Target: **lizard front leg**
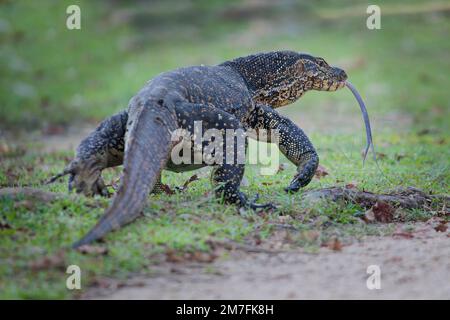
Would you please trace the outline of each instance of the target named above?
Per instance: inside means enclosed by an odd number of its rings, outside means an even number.
[[[302,129],[289,119],[281,115],[276,111],[270,107],[262,105],[258,105],[255,110],[252,120],[252,127],[256,129],[267,129],[269,138],[274,129],[277,137],[277,142],[280,150],[289,160],[297,166],[297,173],[285,191],[290,192],[296,192],[301,188],[309,184],[315,173],[319,163],[319,158],[312,144]]]
[[[124,147],[124,138],[128,116],[126,110],[106,119],[90,134],[81,142],[77,149],[75,158],[66,169],[70,175],[69,178],[69,191],[74,190],[79,193],[82,193],[88,196],[99,194],[105,196],[109,195],[100,173],[106,168],[120,165],[123,163]]]
[[[49,181],[53,181],[63,175],[69,174],[69,181],[68,186],[69,192],[75,190],[88,196],[99,195],[106,196],[110,195],[101,176],[102,170],[111,167],[118,166],[123,164],[124,150],[124,140],[128,116],[125,110],[101,122],[99,126],[81,142],[77,149],[75,157],[67,167],[63,173],[54,177]],[[151,193],[160,193],[164,191],[160,175]]]

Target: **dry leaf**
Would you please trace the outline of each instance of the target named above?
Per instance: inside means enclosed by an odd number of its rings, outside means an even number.
[[[193,253],[191,253],[189,258],[194,261],[206,263],[210,263],[214,261],[217,257],[215,254],[205,252],[197,251]]]
[[[166,260],[167,262],[178,263],[182,262],[185,260],[183,256],[178,254],[175,251],[171,250],[167,250],[166,253]]]
[[[345,185],[345,188],[349,189],[356,188],[357,186],[356,182],[350,182],[350,183]]]
[[[328,175],[329,174],[326,169],[326,168],[320,165],[319,165],[315,173],[315,177],[318,179],[322,178],[323,177]]]
[[[447,227],[446,222],[442,221],[444,222],[439,223],[434,229],[438,232],[446,232],[448,228],[448,225]]]
[[[334,238],[334,239],[328,242],[327,245],[328,248],[334,251],[341,251],[343,246],[341,242],[340,242],[338,238]]]
[[[175,191],[172,190],[169,185],[161,183],[160,188],[163,192],[169,195],[171,195],[175,194]]]
[[[363,219],[364,220],[369,223],[372,222],[376,221],[384,223],[388,223],[393,221],[395,209],[392,206],[385,202],[381,201],[377,201],[374,206],[367,211],[365,213]]]

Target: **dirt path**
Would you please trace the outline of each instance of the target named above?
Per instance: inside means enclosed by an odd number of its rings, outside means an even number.
[[[120,288],[112,290],[93,288],[82,298],[89,299],[365,299],[450,299],[450,234],[446,232],[437,232],[430,223],[417,223],[411,237],[404,234],[386,237],[367,237],[363,241],[345,246],[338,252],[324,247],[314,254],[296,251],[279,253],[250,253],[242,251],[235,251],[227,258],[221,258],[210,264],[200,263],[163,263],[154,267],[154,275],[150,277],[136,277],[120,284]],[[366,269],[370,265],[379,265],[381,273],[381,290],[367,290],[366,281],[369,276]]]

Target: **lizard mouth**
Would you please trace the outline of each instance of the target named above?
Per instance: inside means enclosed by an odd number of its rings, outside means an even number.
[[[313,85],[313,89],[315,90],[322,91],[337,91],[337,90],[342,88],[345,87],[345,81],[325,80],[322,81],[317,83],[316,81]]]

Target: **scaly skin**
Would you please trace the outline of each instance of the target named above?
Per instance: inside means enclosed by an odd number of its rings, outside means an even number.
[[[291,121],[277,113],[274,109],[294,102],[309,90],[334,91],[344,86],[347,76],[343,70],[331,67],[321,58],[289,51],[280,51],[253,55],[225,62],[216,66],[197,66],[182,68],[163,73],[148,82],[130,102],[127,110],[103,121],[99,128],[81,142],[74,160],[62,174],[70,174],[69,188],[89,195],[106,193],[100,172],[107,167],[124,164],[124,172],[121,185],[106,213],[99,222],[75,247],[89,243],[103,237],[108,231],[118,228],[134,219],[142,209],[147,194],[152,190],[157,191],[162,169],[179,172],[195,169],[209,164],[185,165],[175,165],[170,158],[170,152],[174,145],[170,139],[170,132],[177,128],[182,128],[192,134],[194,121],[202,121],[203,129],[256,129],[277,130],[280,150],[298,167],[297,174],[285,191],[294,192],[310,182],[318,165],[319,159],[313,146],[302,130]],[[251,208],[270,207],[271,204],[255,205],[238,189],[244,173],[244,164],[224,162],[214,165],[212,182],[216,185],[216,194],[227,202]]]

